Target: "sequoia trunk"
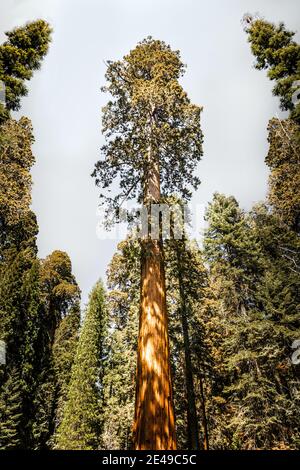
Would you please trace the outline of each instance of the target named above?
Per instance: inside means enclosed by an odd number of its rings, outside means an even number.
[[[141,242],[141,303],[139,325],[136,396],[134,430],[134,445],[136,450],[172,450],[176,449],[175,423],[172,392],[169,352],[168,321],[167,314],[163,247],[161,239],[152,239],[149,233]],[[149,213],[152,203],[160,203],[160,181],[158,160],[154,158],[150,147],[148,164],[144,176],[144,204],[147,208]],[[151,230],[151,220],[148,226]]]

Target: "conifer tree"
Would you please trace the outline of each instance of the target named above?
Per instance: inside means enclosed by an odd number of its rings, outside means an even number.
[[[71,261],[67,253],[57,250],[41,261],[40,275],[41,293],[43,308],[42,326],[39,337],[39,344],[40,366],[37,380],[38,384],[34,402],[35,406],[35,418],[33,427],[34,441],[35,448],[46,448],[53,447],[56,431],[61,421],[62,411],[69,384],[71,368],[74,360],[77,345],[80,317],[80,291],[72,271]]]
[[[280,102],[282,110],[289,110],[293,119],[300,125],[300,104],[295,105],[293,101],[293,96],[300,87],[296,82],[300,79],[300,46],[293,38],[295,33],[286,29],[285,25],[281,22],[278,26],[263,19],[259,18],[254,18],[250,15],[245,15],[245,29],[248,35],[248,39],[251,45],[251,50],[256,59],[255,67],[259,70],[267,69],[268,77],[276,82],[273,91],[274,95],[280,97]]]
[[[299,102],[300,86],[300,46],[293,39],[294,33],[286,29],[283,23],[275,25],[259,18],[253,19],[250,14],[246,18],[246,29],[252,52],[256,59],[255,68],[268,70],[268,77],[276,82],[273,93],[280,98],[281,109],[290,111],[288,119],[281,120],[277,117],[270,120],[268,129],[269,133],[268,140],[270,144],[268,154],[265,160],[271,171],[269,185],[269,201],[277,214],[287,225],[299,233],[300,229],[299,189],[300,185],[299,153],[300,139],[300,106]]]
[[[103,128],[108,143],[102,148],[105,159],[97,163],[94,173],[96,184],[107,189],[118,174],[121,180],[120,185],[121,191],[113,198],[106,197],[108,213],[113,209],[118,210],[122,200],[137,197],[149,211],[152,205],[161,202],[161,192],[168,194],[176,192],[184,198],[190,197],[190,187],[197,187],[199,180],[193,176],[193,171],[202,154],[202,136],[199,123],[200,107],[191,104],[187,96],[178,81],[184,70],[178,51],[174,52],[164,42],[147,38],[120,61],[109,62],[106,74],[107,84],[105,88],[113,97],[104,109]],[[137,370],[137,383],[134,434],[135,449],[176,449],[175,427],[169,357],[168,322],[167,318],[163,250],[161,240],[155,240],[146,235],[141,244],[141,302]]]
[[[140,244],[135,240],[129,238],[119,244],[118,249],[110,263],[107,274],[108,290],[109,331],[106,339],[107,353],[103,378],[104,422],[102,437],[102,447],[108,449],[130,449],[132,445],[132,422],[134,414],[135,382],[138,323],[140,276]]]
[[[202,439],[203,411],[199,387],[194,390],[194,398],[190,392],[191,381],[197,385],[207,359],[203,350],[203,327],[197,314],[203,288],[205,275],[198,247],[182,240],[165,240],[167,299],[169,314],[170,346],[170,356],[174,386],[174,402],[177,421],[177,430],[178,448],[185,449],[193,446],[204,447]],[[135,357],[137,344],[138,316],[140,274],[140,246],[138,241],[129,237],[118,245],[118,250],[111,261],[108,272],[108,305],[111,325],[107,339],[107,357],[103,381],[104,393],[104,429],[102,437],[102,445],[106,448],[129,448],[131,441],[131,424],[134,408],[134,379],[136,363]],[[185,330],[188,341],[184,342],[182,315],[182,303],[179,286],[178,269],[181,273],[181,294],[184,286],[185,313],[186,317],[185,327],[188,322],[188,336]],[[201,429],[201,437],[197,434],[197,443],[191,443],[191,426]],[[197,409],[193,422],[187,415],[191,406]],[[180,267],[178,260],[175,244],[180,252]],[[187,373],[188,380],[183,380]]]
[[[34,71],[40,68],[41,63],[48,50],[51,34],[51,29],[48,23],[43,20],[37,20],[6,33],[7,39],[0,47],[0,80],[5,84],[5,106],[0,102],[0,124],[10,116],[10,110],[18,110],[20,107],[20,101],[21,97],[26,95],[28,91],[24,82],[31,79]]]
[[[300,128],[292,119],[280,120],[273,118],[269,123],[268,129],[269,131],[268,140],[270,145],[267,156],[265,160],[271,171],[269,179],[269,202],[277,215],[286,225],[299,233],[300,231],[300,175],[299,166],[300,140],[298,136]]]
[[[0,402],[0,450],[9,450],[19,448],[21,444],[19,428],[22,415],[21,408],[22,401],[21,396],[20,379],[16,370],[11,370],[5,386],[1,389]]]
[[[16,231],[13,227],[27,215],[31,201],[31,187],[32,183],[30,170],[35,161],[31,148],[33,141],[33,136],[31,123],[28,118],[23,117],[18,121],[10,119],[0,126],[0,176],[1,180],[0,195],[1,235],[1,250],[7,247],[6,239],[9,229],[12,237]]]
[[[274,263],[271,256],[278,242],[270,225],[265,220],[259,228],[254,229],[252,220],[240,210],[236,201],[217,194],[207,213],[209,224],[205,240],[205,255],[210,264],[210,277],[213,282],[214,295],[216,299],[215,310],[218,320],[215,329],[219,334],[218,354],[221,355],[221,374],[218,379],[222,384],[222,389],[216,397],[226,421],[223,425],[223,441],[226,447],[250,449],[293,448],[298,439],[298,432],[291,417],[294,412],[294,400],[297,396],[285,385],[289,381],[288,377],[292,377],[291,388],[295,386],[293,375],[293,368],[289,361],[289,349],[292,338],[299,332],[298,313],[288,314],[288,303],[293,299],[296,305],[299,299],[296,289],[289,280],[284,288],[283,277],[287,275],[274,267],[278,264],[278,260]],[[255,220],[262,222],[264,213],[260,210]],[[279,292],[280,304],[274,294],[274,289]],[[281,302],[288,295],[289,300],[285,305]],[[271,251],[267,254],[265,242]],[[218,439],[214,429],[213,439]],[[262,229],[267,236],[262,237]]]
[[[34,140],[30,121],[24,117],[17,121],[10,118],[10,110],[19,110],[21,97],[28,93],[24,82],[31,78],[34,70],[38,69],[48,49],[51,30],[46,22],[39,20],[7,33],[8,40],[0,47],[0,78],[5,84],[5,106],[0,104],[0,176],[1,180],[0,199],[0,338],[5,341],[7,350],[7,363],[0,366],[0,407],[1,419],[0,436],[1,448],[43,448],[49,446],[49,440],[59,422],[61,405],[69,377],[79,323],[79,290],[71,269],[71,263],[67,255],[57,251],[40,264],[37,258],[36,238],[38,231],[37,221],[30,208],[32,182],[30,172],[34,159],[31,148]],[[61,339],[64,329],[66,334]]]
[[[103,284],[99,281],[92,290],[80,334],[78,345],[74,362],[72,369],[67,399],[63,412],[63,418],[57,432],[56,447],[60,449],[77,450],[95,450],[99,448],[103,420],[102,413],[102,405],[101,382],[103,370],[103,359],[105,354],[104,345],[104,338],[106,334],[107,324],[107,311]]]
[[[41,305],[39,294],[40,290],[39,277],[39,268],[36,253],[35,238],[37,229],[35,224],[27,224],[25,220],[19,222],[18,227],[23,229],[23,233],[19,232],[18,237],[10,235],[10,239],[17,239],[20,249],[15,244],[3,251],[0,266],[0,337],[6,343],[7,359],[6,364],[1,366],[0,381],[0,393],[8,396],[13,374],[17,381],[14,386],[18,393],[15,397],[19,401],[12,406],[10,410],[18,410],[18,425],[16,428],[16,419],[6,413],[6,419],[10,422],[14,422],[14,431],[15,437],[14,442],[23,447],[27,447],[31,441],[32,403],[35,391],[35,384],[34,380],[37,364],[38,353],[36,349],[38,332],[41,325],[40,321]],[[27,217],[27,221],[33,219],[30,212]],[[3,425],[7,427],[4,420]]]
[[[193,360],[193,351],[197,345],[197,355],[201,354],[199,350],[203,347],[201,337],[201,328],[195,314],[206,282],[206,275],[199,248],[188,240],[185,233],[181,240],[170,239],[165,242],[165,247],[167,270],[167,298],[170,304],[171,356],[178,359],[173,360],[174,378],[177,389],[182,385],[182,372],[185,376],[185,390],[178,397],[175,390],[175,405],[177,421],[180,407],[186,416],[184,420],[185,428],[181,431],[184,438],[182,444],[183,448],[192,449],[199,449],[208,446],[207,429],[204,430],[204,443],[200,442],[200,416],[197,412],[195,382],[195,364]],[[185,356],[182,358],[182,371],[178,367],[182,350]],[[177,422],[177,435],[181,428]],[[197,363],[199,367],[201,361],[199,356]],[[178,327],[180,333],[175,334]]]
[[[0,80],[5,84],[5,105],[0,103],[0,160],[1,164],[0,175],[1,181],[0,200],[0,338],[6,343],[7,361],[0,371],[1,419],[0,440],[2,448],[26,448],[32,444],[33,401],[36,390],[36,376],[38,365],[38,338],[41,325],[41,315],[42,305],[40,297],[39,264],[36,257],[36,246],[37,224],[34,214],[30,211],[31,195],[31,181],[30,170],[34,160],[31,149],[33,138],[31,124],[28,119],[22,118],[18,121],[10,119],[9,111],[19,109],[20,99],[27,91],[23,82],[30,79],[34,70],[38,68],[47,50],[50,37],[50,27],[41,20],[7,33],[8,40],[0,47]]]

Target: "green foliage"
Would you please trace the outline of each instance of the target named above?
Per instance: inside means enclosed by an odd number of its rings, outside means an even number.
[[[98,282],[95,286],[90,296],[81,331],[75,358],[71,373],[71,376],[67,399],[63,413],[63,418],[57,432],[57,440],[56,447],[60,449],[79,450],[89,450],[98,449],[100,444],[99,440],[102,425],[101,400],[101,388],[102,364],[104,353],[104,346],[103,339],[105,335],[107,327],[107,314],[105,298],[105,292],[102,283]]]
[[[60,321],[68,312],[73,307],[78,303],[80,296],[80,291],[72,271],[71,261],[67,253],[55,249],[41,264],[41,280],[43,287],[43,292],[44,300],[48,314],[49,329],[53,340],[55,329]]]
[[[271,171],[269,179],[269,201],[274,209],[274,211],[287,226],[293,228],[296,232],[300,233],[300,169],[299,165],[300,145],[299,133],[300,127],[292,119],[280,120],[274,117],[269,123],[269,134],[268,138],[269,144],[269,150],[265,160]]]
[[[113,257],[108,269],[108,285],[109,289],[108,296],[109,320],[110,327],[106,341],[107,354],[103,378],[104,420],[103,432],[101,437],[103,449],[130,449],[132,444],[132,425],[134,413],[135,384],[136,372],[136,355],[138,330],[140,267],[140,247],[138,242],[130,239],[118,244],[118,250]]]
[[[270,144],[268,155],[265,160],[271,171],[269,183],[269,201],[277,215],[289,226],[299,233],[300,219],[299,200],[300,174],[299,163],[300,129],[300,104],[294,104],[293,100],[299,91],[300,67],[300,46],[293,39],[294,33],[287,30],[283,23],[276,25],[260,19],[253,20],[248,16],[248,25],[246,29],[253,54],[256,58],[256,69],[268,69],[269,79],[277,81],[273,91],[275,95],[280,97],[282,110],[290,110],[290,118],[285,120],[274,119],[270,120],[268,129],[269,133],[268,140]]]
[[[299,414],[295,407],[298,400],[295,391],[300,385],[290,360],[292,342],[299,334],[299,275],[294,272],[293,264],[298,265],[299,241],[293,232],[283,232],[279,221],[262,206],[258,207],[249,215],[243,213],[234,199],[216,194],[207,212],[208,227],[205,239],[205,255],[210,264],[211,301],[205,306],[204,314],[209,316],[209,308],[216,320],[209,322],[207,332],[218,341],[212,350],[215,362],[215,381],[218,386],[212,387],[209,402],[210,427],[213,444],[216,448],[250,449],[295,448],[299,440],[299,429],[296,424]],[[226,417],[225,423],[221,424],[221,416]]]
[[[76,305],[62,318],[57,327],[54,335],[53,344],[49,342],[49,332],[46,327],[42,332],[42,341],[39,350],[43,357],[38,378],[38,386],[34,401],[35,411],[35,417],[33,429],[35,448],[53,448],[55,444],[56,434],[58,428],[62,420],[64,405],[66,401],[71,374],[71,370],[76,352],[78,342],[80,319],[80,314],[79,305]]]
[[[16,224],[28,213],[31,200],[31,187],[32,183],[31,179],[30,170],[34,162],[34,157],[32,153],[31,146],[33,142],[32,127],[29,119],[23,117],[18,121],[10,119],[0,126],[0,177],[1,181],[0,202],[1,224],[2,228]]]
[[[269,124],[269,152],[265,160],[271,171],[269,182],[269,206],[259,203],[248,213],[242,210],[235,198],[216,193],[206,212],[207,227],[202,253],[197,245],[186,239],[164,241],[172,367],[179,448],[204,447],[204,436],[207,429],[211,449],[300,449],[300,389],[299,366],[291,362],[293,340],[299,339],[300,326],[299,165],[299,107],[292,104],[293,82],[299,78],[299,45],[293,41],[293,33],[260,19],[247,19],[247,30],[257,69],[268,69],[269,78],[275,81],[274,94],[280,97],[282,108],[291,111],[287,120],[272,119]],[[68,254],[57,250],[40,262],[37,257],[36,237],[38,232],[37,220],[31,210],[31,169],[34,159],[31,149],[33,138],[31,123],[26,117],[16,121],[10,118],[9,111],[19,109],[21,96],[27,93],[24,81],[30,79],[47,51],[51,31],[47,23],[40,20],[6,34],[8,39],[0,48],[0,79],[6,83],[7,107],[0,109],[0,200],[0,337],[7,344],[7,363],[0,366],[0,449],[131,449],[134,407],[137,339],[140,293],[140,244],[130,238],[120,243],[108,269],[108,296],[101,282],[97,283],[91,293],[80,332],[80,293]],[[104,109],[103,123],[106,142],[102,150],[105,159],[96,164],[94,175],[101,189],[108,189],[116,177],[120,177],[120,191],[113,199],[102,194],[108,210],[117,209],[124,199],[137,197],[141,201],[150,166],[149,146],[158,158],[164,196],[176,192],[188,199],[199,182],[192,174],[202,154],[202,136],[199,124],[200,108],[192,105],[179,83],[184,71],[179,52],[173,51],[163,42],[147,38],[120,61],[108,63],[105,89],[113,96]]]
[[[179,449],[196,449],[203,448],[203,413],[200,403],[201,399],[197,385],[197,379],[203,376],[208,360],[208,355],[203,343],[203,325],[198,314],[199,304],[201,303],[207,281],[207,276],[199,248],[195,242],[191,242],[185,234],[181,240],[170,239],[165,241],[166,272],[168,309],[169,313],[170,333],[171,362],[173,374],[174,392],[174,398],[176,414],[177,444]]]
[[[177,80],[183,75],[184,68],[178,51],[173,51],[163,42],[149,37],[140,43],[121,61],[109,62],[106,73],[107,84],[103,89],[113,97],[103,109],[103,131],[106,137],[106,143],[102,148],[103,160],[97,161],[93,175],[96,179],[96,184],[104,190],[110,186],[116,177],[120,177],[120,192],[113,198],[103,192],[100,195],[107,204],[107,214],[118,213],[120,204],[124,199],[141,198],[145,183],[152,164],[149,160],[149,145],[159,161],[162,190],[165,194],[178,192],[184,199],[191,196],[190,187],[196,188],[199,183],[198,177],[193,176],[193,172],[202,155],[202,134],[200,128],[200,108],[192,104]]]
[[[12,369],[11,373],[7,379],[5,386],[1,388],[0,401],[0,450],[8,450],[18,448],[20,445],[19,429],[22,415],[21,410],[21,399],[20,382],[17,371]]]
[[[103,381],[104,411],[104,426],[102,436],[102,447],[106,449],[129,449],[131,445],[135,390],[136,356],[140,291],[140,246],[137,240],[129,238],[125,241],[120,243],[108,269],[108,304],[110,316],[110,328],[107,338],[107,356]],[[174,387],[174,394],[177,424],[177,435],[179,448],[187,448],[187,387],[191,385],[186,383],[185,378],[186,360],[184,350],[184,341],[182,321],[182,310],[178,271],[180,268],[181,287],[185,292],[186,308],[188,312],[187,320],[190,337],[190,356],[194,355],[193,365],[200,375],[203,371],[199,366],[207,363],[208,359],[204,355],[202,340],[203,329],[197,313],[202,291],[205,284],[205,273],[198,247],[181,240],[176,240],[166,242],[165,247],[167,287],[167,295],[169,314],[169,320],[171,359]],[[200,404],[199,390],[197,388],[196,399],[196,405],[202,424],[202,412]],[[178,263],[177,249],[180,257],[180,267]]]
[[[292,39],[295,33],[287,30],[283,23],[276,25],[261,19],[256,19],[252,22],[250,18],[246,29],[252,52],[256,59],[255,67],[260,70],[263,69],[268,69],[268,77],[276,82],[273,92],[275,96],[279,96],[282,109],[291,111],[292,116],[300,125],[300,104],[295,107],[292,101],[292,96],[296,89],[293,85],[295,81],[300,80],[300,46]]]
[[[18,110],[20,107],[20,101],[21,97],[26,95],[28,91],[24,82],[31,79],[33,72],[39,68],[44,57],[47,53],[51,34],[51,28],[44,20],[37,20],[6,33],[7,39],[0,47],[0,80],[5,83],[6,105],[0,104],[0,123],[9,117],[9,110]]]
[[[15,441],[19,443],[21,447],[27,447],[31,441],[31,428],[33,417],[32,401],[36,390],[36,385],[35,381],[39,358],[38,343],[38,337],[41,326],[41,311],[42,307],[40,297],[39,270],[39,263],[35,259],[35,254],[28,250],[24,250],[17,254],[13,252],[8,260],[11,264],[1,266],[2,274],[0,285],[0,337],[6,342],[7,350],[7,364],[3,368],[0,378],[0,392],[7,395],[11,385],[12,372],[14,371],[17,382],[13,385],[18,389],[18,402],[11,409],[17,408],[21,414],[18,427]],[[8,423],[12,417],[7,415]]]
[[[0,115],[0,176],[1,180],[0,201],[0,337],[7,344],[7,363],[0,366],[0,447],[4,449],[23,448],[44,448],[52,445],[51,438],[61,419],[61,409],[66,393],[76,346],[80,312],[79,307],[80,292],[72,272],[71,262],[67,254],[58,250],[41,262],[37,258],[36,238],[38,231],[37,221],[30,208],[32,183],[30,171],[34,161],[31,146],[34,140],[30,121],[24,117],[17,121],[10,118],[9,111],[19,109],[21,96],[27,93],[24,81],[30,79],[34,70],[38,69],[47,51],[51,32],[49,25],[40,19],[6,34],[8,39],[0,48],[0,79],[6,84],[6,109],[1,104]]]
[[[41,288],[41,298],[44,306],[39,348],[40,354],[40,367],[37,380],[38,386],[34,401],[35,406],[34,439],[34,448],[51,448],[54,444],[56,431],[62,419],[62,411],[66,397],[70,379],[71,368],[74,360],[77,345],[80,316],[80,292],[72,271],[72,266],[69,256],[64,252],[56,250],[41,262],[40,276]]]

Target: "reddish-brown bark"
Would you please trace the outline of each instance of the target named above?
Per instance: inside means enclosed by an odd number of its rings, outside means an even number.
[[[161,240],[152,240],[150,234],[141,241],[142,254],[141,259],[141,302],[139,326],[136,396],[134,428],[134,446],[136,450],[171,450],[176,449],[175,423],[171,379],[169,352],[168,321],[166,303],[166,295],[163,248]],[[150,148],[147,171],[144,177],[144,205],[150,210],[152,203],[159,203],[160,197],[160,182],[158,161],[154,159]]]

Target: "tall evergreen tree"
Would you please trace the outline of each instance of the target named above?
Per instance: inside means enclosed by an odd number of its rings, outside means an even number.
[[[22,416],[22,412],[21,408],[22,404],[22,400],[19,373],[15,370],[11,370],[4,386],[1,390],[0,401],[0,450],[9,450],[19,448],[21,445],[20,433],[19,429]]]
[[[104,339],[106,335],[107,323],[107,311],[104,288],[101,282],[98,282],[92,290],[82,327],[75,358],[71,373],[71,377],[66,404],[63,413],[63,418],[57,432],[57,438],[56,447],[60,449],[76,450],[94,450],[99,448],[103,420],[102,413],[102,397],[101,386],[103,370],[103,360],[105,352],[104,347]]]
[[[177,191],[183,197],[190,197],[190,187],[197,187],[199,180],[193,176],[193,171],[202,154],[202,136],[199,122],[200,108],[191,104],[187,96],[178,81],[184,70],[178,51],[174,52],[163,42],[147,38],[119,62],[109,62],[106,74],[108,84],[105,88],[113,98],[104,109],[103,127],[107,138],[107,144],[102,148],[105,160],[97,162],[94,174],[97,184],[103,188],[108,188],[118,174],[121,178],[121,191],[113,198],[106,198],[109,212],[112,208],[118,210],[122,200],[136,196],[150,212],[151,205],[161,203],[161,191],[167,194]],[[141,242],[141,304],[139,330],[134,440],[136,449],[176,449],[175,427],[169,359],[168,324],[166,306],[165,279],[162,243],[160,239],[155,240],[148,235]]]
[[[40,367],[38,377],[38,386],[35,397],[35,418],[33,431],[35,448],[46,448],[53,447],[56,431],[61,421],[63,407],[69,385],[71,368],[74,360],[77,345],[80,317],[80,291],[73,274],[70,258],[66,253],[57,250],[41,261],[40,273],[41,295],[43,303],[43,311],[42,326],[39,337],[39,343]]]
[[[293,228],[296,232],[300,233],[300,173],[299,166],[300,140],[298,135],[300,131],[300,126],[295,123],[292,119],[280,120],[273,118],[269,123],[268,129],[269,131],[268,140],[270,145],[267,156],[265,160],[271,171],[269,179],[269,202],[280,219],[289,227]]]
[[[193,360],[193,352],[196,346],[198,356],[203,346],[201,336],[202,329],[195,314],[206,283],[206,273],[202,262],[199,248],[188,240],[185,234],[181,240],[170,239],[165,242],[165,247],[167,271],[167,298],[169,302],[170,318],[171,354],[175,387],[175,405],[177,420],[177,433],[179,438],[180,429],[179,416],[185,425],[181,432],[181,447],[189,449],[199,449],[208,446],[207,429],[204,430],[204,443],[200,442],[200,415],[203,419],[203,413],[198,414],[197,409],[195,383],[195,364]],[[182,386],[182,372],[185,378],[185,388],[183,392],[177,393]],[[203,367],[199,356],[197,363],[200,374]],[[201,424],[206,424],[204,419]]]
[[[197,432],[197,443],[193,442],[190,436],[195,434],[203,421],[203,412],[199,388],[192,393],[190,387],[198,384],[198,379],[203,371],[203,363],[208,361],[204,356],[202,340],[203,328],[197,314],[205,277],[205,273],[198,247],[180,240],[170,240],[165,242],[167,293],[167,300],[169,312],[170,356],[175,393],[174,400],[177,428],[178,448],[185,449],[189,447],[204,447]],[[131,425],[134,409],[134,380],[136,361],[140,273],[140,246],[137,240],[129,238],[119,244],[108,270],[108,300],[110,323],[110,328],[107,340],[107,357],[103,381],[104,393],[104,429],[102,439],[104,448],[129,448],[131,441]],[[174,244],[180,253],[180,264]],[[187,419],[191,408],[195,413]],[[180,268],[181,280],[178,273]],[[181,295],[184,301],[184,310]]]
[[[107,351],[103,381],[104,417],[104,424],[102,436],[102,447],[108,449],[130,449],[132,445],[132,424],[134,413],[136,362],[140,284],[140,245],[134,240],[129,238],[118,245],[118,249],[112,259],[107,272],[109,321],[109,329],[106,341]]]
[[[30,211],[31,193],[31,182],[30,169],[34,161],[31,149],[33,139],[30,121],[22,117],[19,122],[12,120],[8,120],[0,126],[0,151],[1,167],[0,174],[2,183],[0,191],[0,225],[1,229],[0,242],[0,338],[6,343],[7,353],[7,363],[1,367],[0,376],[0,389],[3,396],[9,396],[11,404],[2,417],[3,428],[9,429],[11,422],[14,429],[13,433],[15,437],[8,446],[12,448],[13,444],[23,447],[27,447],[31,441],[32,407],[32,402],[34,395],[34,375],[36,371],[37,353],[36,349],[38,331],[40,327],[41,302],[39,296],[39,268],[36,258],[37,250],[36,246],[37,224],[34,214]],[[12,384],[12,375],[17,382],[12,387],[19,392],[11,396],[9,391]],[[15,417],[11,416],[9,411],[17,410]],[[13,403],[13,397],[19,402]],[[0,442],[4,437],[0,436]]]
[[[0,337],[5,341],[7,350],[7,362],[2,367],[0,382],[1,393],[6,394],[11,382],[11,374],[18,378],[18,384],[14,385],[19,391],[19,402],[15,407],[18,411],[19,418],[18,441],[21,447],[28,447],[32,441],[31,430],[33,415],[33,401],[35,393],[37,366],[39,356],[38,347],[38,336],[41,325],[41,315],[42,305],[40,296],[39,265],[36,255],[35,246],[30,246],[35,240],[35,235],[30,232],[27,240],[22,240],[22,250],[17,252],[15,248],[9,250],[9,254],[5,252],[5,263],[2,261],[0,288]]]
[[[226,424],[223,428],[223,442],[226,447],[252,449],[293,448],[298,438],[298,432],[291,417],[294,412],[294,401],[295,395],[286,384],[292,376],[291,388],[295,387],[295,380],[289,358],[289,350],[292,338],[299,332],[298,313],[288,314],[291,298],[297,305],[298,299],[297,288],[288,282],[285,288],[279,284],[283,273],[275,269],[270,254],[266,252],[261,239],[261,230],[269,230],[264,219],[265,228],[253,229],[252,220],[240,210],[234,198],[227,198],[221,195],[215,195],[214,200],[208,209],[207,216],[209,223],[205,240],[205,255],[210,264],[210,275],[216,301],[215,310],[218,320],[215,329],[219,334],[219,351],[222,374],[218,376],[222,386],[219,403],[219,409],[226,418]],[[274,232],[263,238],[265,243],[274,250],[277,243]],[[287,303],[279,305],[274,293],[275,287],[280,299],[286,298]],[[257,220],[262,221],[263,213],[259,211]],[[213,439],[217,439],[217,435],[213,431]],[[283,287],[286,294],[280,294]]]
[[[0,103],[0,160],[1,164],[0,175],[1,180],[0,201],[0,338],[5,341],[7,349],[7,361],[5,365],[0,366],[0,392],[1,398],[0,411],[1,415],[0,444],[1,448],[29,448],[33,442],[32,430],[34,418],[34,409],[33,402],[36,391],[39,356],[38,345],[39,332],[42,327],[42,305],[40,293],[39,263],[37,259],[36,237],[38,229],[35,217],[30,208],[31,198],[31,181],[30,170],[34,160],[31,149],[33,139],[31,123],[28,119],[22,118],[18,121],[10,119],[9,111],[19,109],[20,99],[27,91],[23,82],[30,79],[34,70],[38,68],[47,50],[50,38],[50,29],[47,23],[40,20],[6,34],[9,38],[0,48],[0,79],[5,85],[5,105]]]

